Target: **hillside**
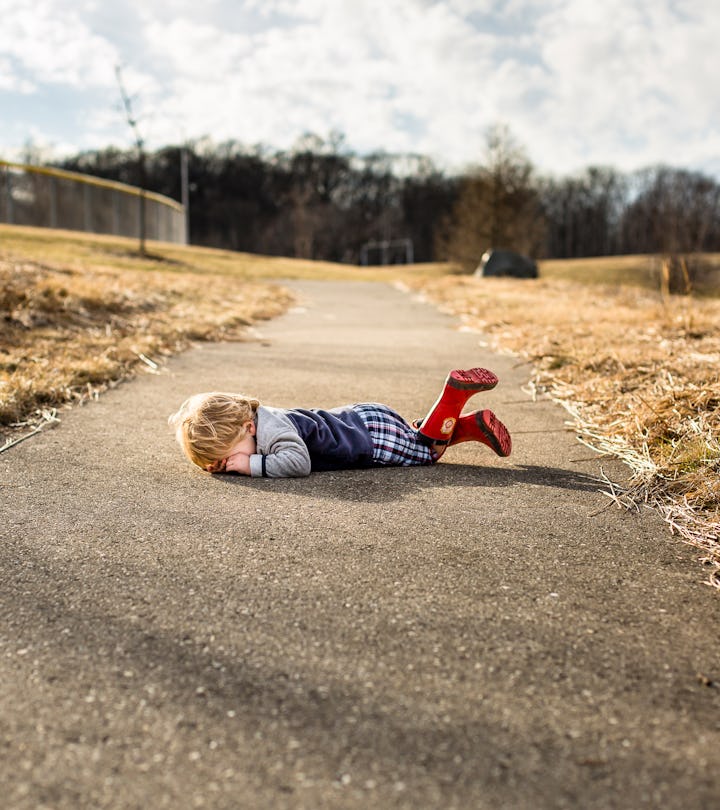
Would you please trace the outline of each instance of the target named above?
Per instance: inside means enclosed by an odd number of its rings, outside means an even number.
[[[611,490],[613,501],[634,510],[646,503],[658,508],[680,537],[706,551],[713,585],[720,587],[720,414],[720,298],[665,295],[658,291],[658,280],[642,265],[621,284],[617,259],[595,259],[569,267],[555,261],[550,269],[541,267],[541,279],[530,281],[453,277],[416,283],[412,285],[437,305],[461,318],[466,326],[482,333],[496,350],[513,352],[530,364],[530,391],[537,396],[550,396],[564,406],[581,441],[598,452],[621,458],[632,469],[632,485],[627,491]],[[601,282],[603,264],[612,283]]]
[[[720,586],[720,420],[720,298],[661,295],[657,263],[645,256],[542,263],[538,280],[480,279],[452,274],[449,265],[367,268],[153,243],[141,258],[132,240],[0,225],[0,434],[8,446],[57,418],[58,408],[98,395],[105,388],[137,372],[155,373],[163,358],[201,340],[251,340],[253,324],[281,313],[294,303],[292,294],[281,285],[284,278],[375,280],[403,285],[462,318],[466,327],[480,332],[500,352],[511,352],[529,364],[530,389],[536,396],[549,396],[565,405],[582,442],[599,452],[623,458],[634,472],[630,490],[611,490],[615,503],[634,509],[646,502],[660,509],[672,527],[684,539],[706,550],[713,584]],[[717,289],[712,268],[704,278],[705,294]],[[715,255],[706,264],[718,267]]]

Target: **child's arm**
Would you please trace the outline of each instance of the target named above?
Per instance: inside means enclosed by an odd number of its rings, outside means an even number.
[[[251,474],[250,467],[250,454],[240,452],[228,457],[222,472],[235,472],[240,474],[249,475]]]
[[[273,443],[266,454],[255,454],[249,457],[249,474],[254,477],[301,477],[309,475],[311,468],[310,458],[307,448],[298,436],[298,441],[289,441],[281,440]]]
[[[254,477],[304,477],[311,473],[311,461],[307,446],[298,433],[294,425],[281,411],[261,407],[258,417],[257,452],[249,457],[249,474]]]
[[[308,475],[310,471],[310,463],[306,447],[297,447],[294,442],[281,446],[275,447],[269,454],[255,454],[251,455],[241,452],[236,453],[217,463],[217,468],[209,471],[227,473],[232,472],[255,477],[302,477]]]

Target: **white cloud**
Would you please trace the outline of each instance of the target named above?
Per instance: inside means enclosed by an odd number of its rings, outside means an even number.
[[[113,44],[92,32],[83,22],[79,14],[80,8],[66,7],[71,4],[46,0],[30,3],[23,0],[2,0],[2,24],[0,28],[0,53],[12,63],[19,81],[62,85],[80,88],[90,85],[106,85],[111,81],[115,52]]]
[[[719,34],[717,15],[706,12],[702,17],[691,18],[673,11],[674,4],[666,0],[630,3],[613,0],[599,4],[578,1],[544,16],[537,27],[538,47],[547,77],[538,87],[544,99],[526,123],[535,125],[547,148],[564,151],[569,144],[568,158],[574,163],[605,162],[639,165],[662,160],[670,162],[678,158],[676,148],[681,143],[699,156],[713,121],[718,122],[720,107],[712,86],[718,65],[715,43]]]
[[[128,0],[120,7],[95,0],[0,0],[0,90],[6,100],[60,86],[76,97],[75,117],[87,125],[74,135],[61,110],[43,124],[47,141],[105,145],[112,140],[128,142],[127,127],[119,111],[114,66],[120,61],[149,144],[154,146],[202,135],[284,147],[306,131],[344,131],[349,145],[359,150],[418,151],[455,166],[481,158],[486,128],[499,121],[506,122],[540,168],[563,172],[598,162],[632,168],[654,162],[717,165],[720,100],[714,88],[719,70],[720,17],[709,0],[686,0],[680,8],[673,0],[363,0],[173,0]],[[38,121],[26,121],[27,133]]]
[[[7,57],[0,57],[0,91],[14,92],[20,94],[27,94],[32,93],[37,85],[19,75],[12,60]]]

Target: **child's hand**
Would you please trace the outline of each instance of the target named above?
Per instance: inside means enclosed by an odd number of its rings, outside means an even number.
[[[224,472],[227,459],[220,459],[210,464],[205,466],[204,470],[212,474]]]
[[[238,452],[225,459],[224,470],[226,472],[234,472],[246,475],[250,475],[250,455],[246,453]]]
[[[248,422],[245,426],[245,435],[231,447],[227,457],[218,460],[210,464],[205,467],[206,471],[214,474],[226,472],[234,472],[247,475],[250,475],[250,456],[256,452],[255,426],[253,422]]]

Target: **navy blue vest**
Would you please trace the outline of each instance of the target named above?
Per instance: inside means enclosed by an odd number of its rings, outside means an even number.
[[[373,466],[373,443],[370,435],[359,415],[348,406],[328,410],[316,409],[289,409],[285,411],[288,418],[292,421],[301,437],[308,447],[313,471],[333,470],[355,468],[365,468]]]

